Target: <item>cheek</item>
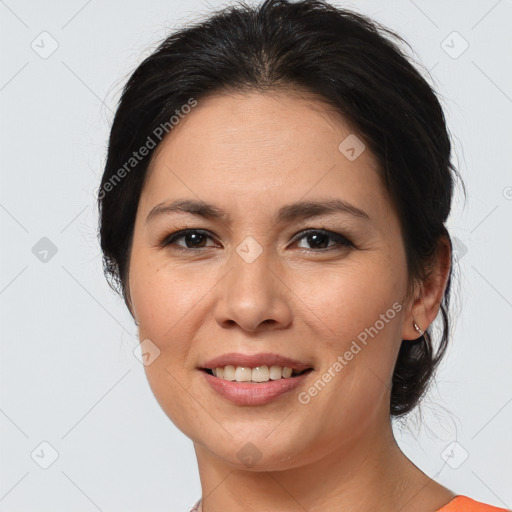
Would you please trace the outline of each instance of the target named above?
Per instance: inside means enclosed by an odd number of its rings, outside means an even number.
[[[190,358],[191,342],[198,328],[197,314],[201,305],[201,298],[205,293],[206,282],[192,281],[184,273],[174,270],[158,261],[151,255],[145,255],[141,253],[134,253],[130,270],[130,289],[133,303],[139,323],[139,339],[142,344],[147,343],[157,355],[151,363],[144,366],[146,376],[155,397],[162,407],[173,421],[180,421],[184,414],[183,408],[187,405],[184,388],[188,387],[189,372],[194,366],[194,362]]]
[[[330,422],[347,421],[343,411],[351,410],[360,422],[373,410],[380,405],[391,379],[401,341],[401,311],[403,306],[400,302],[406,282],[406,272],[403,266],[392,264],[381,255],[373,255],[360,263],[340,268],[333,268],[302,278],[297,293],[306,302],[302,313],[314,335],[316,345],[313,350],[322,352],[322,367],[319,377],[325,382],[329,382],[321,394],[325,397],[312,407],[319,407],[322,400],[332,404],[331,410],[341,411],[324,420]],[[323,389],[321,382],[317,389]],[[322,414],[319,408],[315,413]]]
[[[130,272],[130,288],[133,304],[141,326],[140,331],[162,343],[164,339],[172,339],[193,325],[194,311],[212,285],[205,274],[188,270],[184,271],[178,268],[173,268],[161,258],[157,258],[150,254],[145,255],[141,252],[133,254]]]
[[[347,439],[355,437],[387,407],[392,375],[400,343],[401,321],[400,287],[402,278],[397,279],[393,273],[385,272],[381,265],[364,265],[364,268],[340,269],[330,271],[323,284],[317,279],[305,279],[300,282],[303,286],[302,297],[306,297],[302,321],[306,321],[315,341],[312,350],[321,356],[321,364],[316,379],[300,398],[309,417],[318,417],[325,433],[344,431]]]
[[[139,323],[139,338],[142,343],[148,340],[157,347],[158,355],[150,364],[144,366],[145,373],[153,394],[164,411],[177,427],[184,431],[190,430],[189,419],[194,400],[188,391],[190,384],[190,370],[196,366],[190,356],[191,344],[206,315],[204,297],[213,285],[204,274],[200,280],[198,272],[182,271],[155,259],[154,255],[134,251],[130,269],[130,290],[133,304]]]
[[[314,272],[306,272],[301,276],[295,276],[292,288],[299,299],[298,304],[303,303],[303,314],[317,326],[315,330],[324,332],[326,341],[330,344],[333,337],[343,344],[375,324],[395,303],[399,303],[405,284],[405,269],[398,267],[391,267],[382,263],[383,259],[373,257],[350,265],[324,268]],[[396,309],[389,316],[395,317]],[[392,322],[385,322],[388,327]]]

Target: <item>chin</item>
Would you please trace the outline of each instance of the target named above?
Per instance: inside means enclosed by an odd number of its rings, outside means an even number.
[[[185,433],[211,455],[218,458],[237,469],[246,469],[258,471],[279,470],[289,469],[299,464],[295,457],[300,454],[302,457],[306,447],[303,445],[305,441],[304,436],[299,433],[293,434],[289,431],[278,431],[280,427],[276,428],[277,422],[272,424],[259,422],[259,428],[252,422],[245,430],[239,421],[236,434],[231,435],[227,433],[220,427],[215,429],[210,436],[205,436],[204,430],[193,433]],[[233,425],[227,425],[224,421],[222,424],[229,433],[233,432]],[[223,431],[222,438],[219,439],[219,429]]]

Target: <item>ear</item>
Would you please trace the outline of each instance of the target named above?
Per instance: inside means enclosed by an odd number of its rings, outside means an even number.
[[[451,267],[451,246],[450,241],[446,236],[442,236],[438,241],[436,251],[435,260],[426,277],[416,288],[415,294],[415,298],[405,316],[402,337],[403,340],[413,340],[419,338],[420,334],[414,327],[414,319],[421,330],[426,331],[438,314],[445,290],[447,285]]]

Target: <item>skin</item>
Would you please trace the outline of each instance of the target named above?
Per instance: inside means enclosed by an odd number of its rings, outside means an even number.
[[[219,94],[203,99],[166,137],[153,156],[137,212],[129,269],[130,306],[139,326],[139,340],[151,339],[161,353],[145,370],[152,392],[169,418],[194,444],[201,480],[204,512],[271,511],[433,511],[450,501],[455,494],[430,479],[402,453],[393,437],[389,415],[391,378],[401,340],[417,339],[412,316],[424,331],[436,317],[449,273],[449,248],[445,241],[439,245],[437,262],[428,279],[413,283],[413,293],[407,295],[409,280],[400,223],[381,180],[376,160],[368,148],[352,162],[337,147],[354,130],[315,98],[282,92]],[[198,367],[207,360],[227,352],[276,352],[311,364],[314,368],[302,387],[261,406],[236,406],[210,389]],[[397,302],[403,307],[308,404],[300,404],[296,394],[309,388],[351,345],[352,341]],[[299,200],[325,200],[342,198],[369,214],[369,221],[344,213],[279,224],[273,218],[279,207]],[[145,220],[154,206],[180,198],[208,201],[229,213],[231,222],[206,219],[193,214],[171,213]],[[295,237],[307,229],[323,229],[345,235],[356,247],[339,245],[331,237],[320,237],[320,246],[306,236]],[[208,232],[198,245],[183,237],[164,247],[158,241],[181,229],[200,229]],[[249,264],[235,250],[250,235],[263,251]],[[248,467],[236,454],[250,441],[261,457]]]

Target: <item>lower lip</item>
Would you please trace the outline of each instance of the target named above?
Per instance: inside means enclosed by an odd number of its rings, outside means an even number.
[[[213,390],[223,397],[238,405],[262,405],[270,402],[278,397],[295,389],[300,386],[312,371],[311,370],[305,373],[295,377],[283,378],[277,380],[259,383],[228,381],[211,375],[205,371],[200,370],[204,375],[204,377]]]

